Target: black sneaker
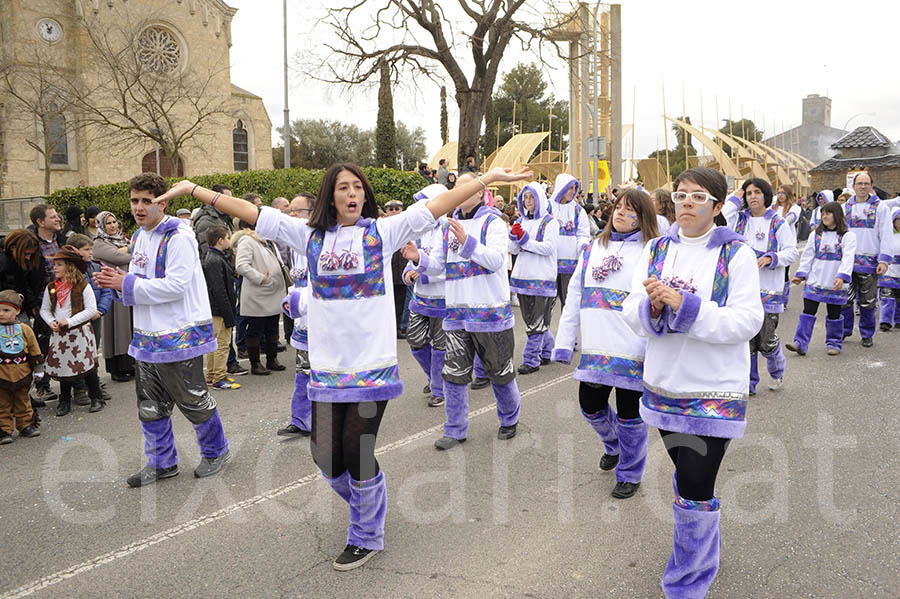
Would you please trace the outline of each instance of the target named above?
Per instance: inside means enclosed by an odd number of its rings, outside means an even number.
[[[618,482],[611,493],[612,497],[619,499],[624,499],[632,497],[636,493],[640,486],[640,483]]]
[[[0,445],[10,444],[13,442],[13,438],[11,434],[6,431],[0,430]]]
[[[19,433],[20,437],[24,437],[29,438],[40,436],[40,431],[34,425],[30,425],[23,429]]]
[[[868,348],[873,346],[873,341],[871,337],[866,337],[868,338],[863,338],[861,339],[861,343],[862,347],[864,347]]]
[[[249,356],[247,350],[239,350],[237,355],[238,359],[249,359]]]
[[[431,389],[430,385],[426,384],[423,389],[423,394],[429,395],[430,393],[431,395]]]
[[[70,413],[71,409],[71,401],[68,399],[60,399],[57,406],[56,413],[56,417],[61,417],[65,416]]]
[[[465,442],[467,440],[465,438],[461,439],[457,439],[447,436],[443,436],[435,442],[434,447],[439,450],[447,450],[457,445]]]
[[[880,324],[880,330],[883,332],[887,332],[891,331],[892,327],[892,325],[888,323],[885,322]]]
[[[133,488],[149,485],[154,483],[159,480],[176,476],[179,474],[179,466],[176,464],[167,468],[154,468],[149,465],[128,477],[126,481],[128,485]]]
[[[103,410],[106,404],[101,398],[90,399],[90,404],[89,413],[95,413]]]
[[[512,426],[500,426],[498,430],[498,440],[508,440],[515,437],[516,433],[517,425],[513,424]]]
[[[371,550],[348,544],[340,555],[334,560],[333,565],[334,569],[338,571],[348,571],[354,569],[363,565],[378,553],[378,550]]]
[[[279,436],[310,436],[310,431],[305,431],[292,423],[278,430],[276,434]]]
[[[518,367],[517,372],[520,374],[525,375],[533,373],[539,371],[539,366],[531,366],[523,364]]]
[[[249,374],[249,370],[243,367],[236,363],[228,366],[227,369],[228,374],[236,376],[241,376]]]
[[[427,405],[429,407],[439,407],[445,405],[445,399],[441,397],[433,396],[428,400]]]
[[[619,461],[619,455],[614,455],[604,454],[601,459],[599,465],[600,469],[604,471],[609,471],[614,469],[617,465]]]
[[[471,389],[476,390],[484,388],[490,385],[490,378],[475,378],[471,385]]]
[[[540,362],[541,366],[545,366],[550,364],[551,363],[551,359],[542,357],[540,360]]]
[[[194,476],[197,478],[201,478],[211,476],[222,470],[231,457],[230,450],[223,454],[215,458],[202,457],[200,464],[194,469]]]

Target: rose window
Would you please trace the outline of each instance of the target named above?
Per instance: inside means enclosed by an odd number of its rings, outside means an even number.
[[[150,27],[141,34],[139,39],[138,56],[139,60],[149,71],[157,73],[171,73],[177,69],[181,60],[181,49],[174,35],[164,28],[158,27]]]

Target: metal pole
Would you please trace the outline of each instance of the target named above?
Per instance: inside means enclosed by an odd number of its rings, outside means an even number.
[[[284,123],[283,127],[284,151],[284,168],[291,168],[291,162],[290,141],[292,137],[290,127],[290,122],[288,100],[288,60],[287,37],[287,0],[283,0],[283,30],[284,76]]]
[[[621,4],[610,4],[610,22],[611,100],[612,105],[611,116],[610,137],[613,143],[608,143],[609,171],[613,187],[621,182],[622,172],[622,57],[622,43]]]
[[[156,169],[156,173],[159,177],[160,175],[160,154],[159,156],[160,147],[158,141],[155,145],[155,153]]]
[[[592,189],[595,203],[599,197],[599,155],[597,142],[599,135],[599,110],[598,81],[601,71],[599,63],[597,31],[598,29],[598,13],[601,0],[597,0],[593,15],[593,44],[592,48],[593,60],[593,92],[594,100],[593,104],[594,108],[593,119],[593,146],[590,155],[593,162],[593,180]]]

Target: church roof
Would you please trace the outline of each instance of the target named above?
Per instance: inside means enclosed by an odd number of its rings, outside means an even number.
[[[237,95],[247,97],[253,99],[263,100],[262,98],[256,95],[251,92],[240,87],[232,83],[231,86],[231,91],[232,95]]]
[[[869,168],[883,168],[900,167],[900,154],[890,154],[876,157],[844,158],[831,158],[811,169],[810,172],[819,171],[828,171],[851,170]]]
[[[833,149],[856,148],[867,148],[890,147],[892,144],[890,140],[873,127],[869,126],[860,126],[836,141],[830,146]]]

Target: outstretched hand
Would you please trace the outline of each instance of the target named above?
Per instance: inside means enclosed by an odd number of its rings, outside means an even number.
[[[156,204],[183,196],[190,195],[196,184],[186,179],[174,184],[168,191],[157,197],[152,201]]]
[[[527,167],[524,167],[516,172],[512,172],[512,168],[495,168],[488,171],[487,175],[490,175],[492,182],[515,182],[533,179],[534,175],[531,169]]]

